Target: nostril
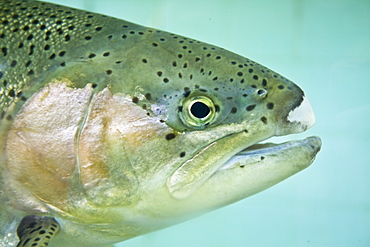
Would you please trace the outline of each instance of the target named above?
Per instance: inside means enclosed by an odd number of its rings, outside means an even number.
[[[257,92],[258,95],[262,97],[262,96],[266,96],[267,94],[267,90],[265,89],[258,89]]]

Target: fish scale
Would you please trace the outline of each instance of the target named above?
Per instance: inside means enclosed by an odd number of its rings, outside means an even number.
[[[30,0],[16,1],[0,0],[0,202],[0,245],[13,246],[84,246],[105,246],[160,229],[245,198],[269,187],[308,167],[313,161],[321,146],[320,138],[312,137],[283,144],[255,145],[271,137],[302,132],[314,125],[315,119],[311,106],[303,91],[291,81],[271,70],[249,59],[224,49],[189,38],[102,15],[43,2]]]

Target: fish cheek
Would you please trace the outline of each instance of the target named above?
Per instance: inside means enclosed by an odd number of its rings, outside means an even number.
[[[159,181],[164,183],[173,169],[172,165],[183,160],[186,153],[185,147],[181,143],[180,133],[169,127],[156,116],[148,115],[146,110],[132,101],[132,98],[118,93],[113,95],[106,89],[96,94],[91,102],[90,109],[79,141],[80,177],[88,200],[96,205],[122,205],[129,204],[136,198],[137,192],[142,188],[151,188],[156,186],[146,186],[151,180]]]

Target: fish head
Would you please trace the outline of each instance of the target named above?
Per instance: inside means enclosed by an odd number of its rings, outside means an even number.
[[[133,189],[129,200],[133,206],[134,215],[152,219],[144,222],[162,221],[165,225],[172,220],[208,211],[234,202],[263,190],[283,180],[311,164],[321,144],[319,140],[315,138],[281,146],[269,145],[260,149],[254,145],[273,136],[303,132],[314,124],[314,115],[309,102],[300,88],[289,80],[257,63],[226,50],[180,37],[174,43],[172,34],[154,33],[130,50],[131,59],[136,61],[135,70],[140,72],[128,76],[133,83],[130,90],[124,89],[121,84],[111,85],[110,92],[113,98],[122,95],[121,99],[130,99],[124,104],[130,109],[122,114],[124,107],[117,105],[116,114],[107,113],[113,122],[119,122],[123,127],[117,128],[122,135],[118,147],[123,147],[125,152],[110,152],[125,158],[119,165],[114,165],[115,169],[125,163],[130,165],[130,173],[135,177]],[[125,71],[117,77],[124,78],[129,72]],[[110,199],[99,196],[99,200],[106,202]],[[186,45],[186,52],[178,51]],[[123,86],[130,87],[130,82]],[[146,51],[145,55],[138,51]],[[126,191],[122,188],[116,191]],[[128,126],[127,118],[131,121]],[[257,150],[264,150],[257,154]]]

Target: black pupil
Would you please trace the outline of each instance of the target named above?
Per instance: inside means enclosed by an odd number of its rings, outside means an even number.
[[[193,115],[194,116],[201,119],[202,118],[206,117],[209,113],[210,112],[210,108],[205,104],[201,102],[197,102],[192,105],[190,110]]]

